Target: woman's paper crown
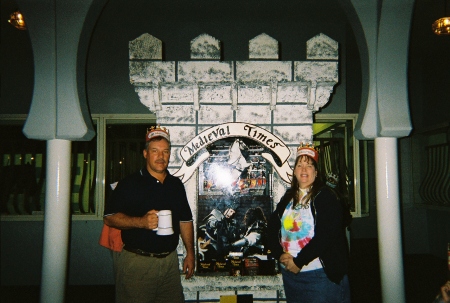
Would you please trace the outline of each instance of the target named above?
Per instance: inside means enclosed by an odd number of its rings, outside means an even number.
[[[305,144],[301,143],[299,147],[297,149],[297,157],[304,155],[308,156],[315,160],[317,162],[318,162],[319,156],[319,154],[312,144]]]
[[[146,140],[146,142],[156,137],[161,137],[165,138],[169,143],[170,141],[170,136],[169,131],[168,129],[164,127],[160,127],[160,125],[156,125],[158,126],[153,126],[147,129]]]

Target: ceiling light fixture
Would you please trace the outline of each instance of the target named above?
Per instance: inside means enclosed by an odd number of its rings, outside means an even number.
[[[22,14],[19,10],[17,10],[11,14],[9,19],[8,22],[16,28],[20,30],[26,30],[26,26],[24,18]]]
[[[432,29],[435,34],[438,35],[450,35],[450,17],[444,17],[437,19],[432,25]],[[445,7],[445,15],[447,15],[447,6],[446,1],[444,1]]]

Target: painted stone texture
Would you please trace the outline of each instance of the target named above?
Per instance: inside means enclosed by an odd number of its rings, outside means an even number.
[[[129,42],[129,76],[142,104],[155,114],[158,123],[170,129],[172,144],[172,160],[169,169],[172,173],[176,173],[184,161],[180,156],[180,149],[190,140],[203,131],[218,124],[233,122],[242,122],[257,125],[281,139],[290,150],[289,163],[293,164],[296,148],[300,142],[312,142],[312,126],[314,113],[327,104],[335,86],[338,82],[338,43],[324,34],[319,34],[305,42],[307,51],[307,61],[280,61],[278,41],[264,33],[260,34],[249,41],[249,61],[221,61],[221,41],[205,33],[194,38],[191,42],[191,61],[162,61],[162,43],[158,38],[146,33]],[[196,299],[198,294],[202,300],[217,299],[219,294],[233,294],[247,291],[256,292],[260,298],[277,298],[277,293],[283,297],[282,282],[279,276],[240,277],[232,280],[221,277],[205,277],[197,277],[183,282],[187,299]],[[198,172],[184,183],[195,219],[197,217],[198,181]],[[273,177],[273,201],[278,202],[288,185],[274,172]],[[183,246],[179,244],[180,266],[184,252]]]

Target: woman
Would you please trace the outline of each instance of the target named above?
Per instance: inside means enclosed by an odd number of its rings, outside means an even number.
[[[288,303],[300,302],[304,303],[313,302],[350,302],[350,293],[347,274],[348,264],[348,248],[342,221],[343,213],[342,207],[336,195],[331,188],[324,186],[318,175],[317,161],[319,157],[318,153],[313,147],[301,145],[297,150],[297,154],[291,186],[277,206],[269,221],[268,230],[268,247],[275,258],[280,262],[286,298]]]

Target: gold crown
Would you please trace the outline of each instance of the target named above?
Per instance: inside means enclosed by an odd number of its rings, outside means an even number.
[[[305,143],[307,144],[304,144],[303,141],[297,149],[297,157],[304,155],[311,157],[313,159],[317,162],[318,162],[319,156],[319,154],[317,150],[315,149],[313,144]]]
[[[339,180],[339,179],[338,175],[335,174],[331,172],[327,174],[327,178],[331,178],[332,179],[336,181],[334,182],[338,182]]]
[[[157,126],[153,126],[147,129],[146,140],[147,141],[151,140],[153,138],[158,137],[162,137],[166,139],[166,140],[170,142],[170,136],[169,131],[166,127],[162,127],[158,124]]]
[[[326,184],[331,187],[334,188],[338,185],[339,180],[339,176],[331,172],[328,172],[326,176]]]

